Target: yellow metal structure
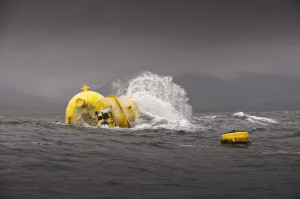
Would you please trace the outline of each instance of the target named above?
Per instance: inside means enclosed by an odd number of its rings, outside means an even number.
[[[82,89],[83,91],[74,96],[70,101],[66,109],[65,124],[75,124],[83,126],[88,126],[107,127],[112,128],[118,126],[124,128],[131,128],[132,124],[131,123],[135,121],[138,108],[136,104],[132,98],[118,98],[112,95],[105,98],[105,97],[98,93],[93,91],[88,91],[89,87],[88,88],[85,84]]]
[[[227,144],[244,144],[249,143],[249,139],[248,132],[232,132],[234,133],[230,133],[222,135],[221,142]]]

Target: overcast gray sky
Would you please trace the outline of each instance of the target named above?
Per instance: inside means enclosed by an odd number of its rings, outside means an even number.
[[[147,0],[122,0],[118,1],[110,0],[105,1],[99,0],[0,0],[0,85],[32,94],[50,95],[59,94],[61,89],[81,87],[85,83],[95,87],[99,87],[109,81],[124,76],[129,76],[136,72],[147,70],[163,75],[179,76],[186,73],[202,74],[226,78],[234,77],[238,72],[252,72],[268,74],[282,74],[300,77],[300,1],[282,0],[209,0],[205,1],[197,0]]]

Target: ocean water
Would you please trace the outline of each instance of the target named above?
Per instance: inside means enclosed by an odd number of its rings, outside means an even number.
[[[185,91],[179,86],[172,83],[172,77],[163,77],[150,73],[144,73],[124,83],[115,83],[118,96],[133,96],[140,109],[140,113],[132,129],[126,129],[116,128],[112,129],[90,128],[64,124],[64,115],[44,115],[0,117],[0,198],[9,199],[37,198],[139,198],[170,198],[174,199],[191,198],[296,198],[300,198],[300,112],[266,112],[206,113],[200,114],[192,113],[192,108],[188,103]],[[232,130],[249,131],[250,144],[244,145],[224,145],[220,143],[221,135]]]
[[[141,119],[144,124],[138,124],[134,129],[108,129],[86,128],[64,124],[64,115],[52,115],[17,117],[0,117],[0,198],[173,198],[299,198],[300,194],[300,112],[266,112],[264,113],[246,113],[195,114],[192,118],[193,127],[184,129],[180,124],[174,129],[161,127],[165,121],[159,122],[147,116]],[[221,135],[233,129],[249,131],[250,145],[224,145],[220,143]],[[147,128],[147,125],[155,125],[156,123],[159,127]]]

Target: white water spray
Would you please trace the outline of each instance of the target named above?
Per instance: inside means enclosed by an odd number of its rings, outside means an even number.
[[[113,83],[113,86],[120,98],[121,97],[133,97],[138,106],[141,113],[146,115],[151,118],[154,123],[150,124],[145,124],[146,121],[141,122],[137,121],[136,128],[146,128],[144,127],[159,128],[178,129],[193,128],[193,125],[188,122],[190,117],[192,116],[192,107],[188,103],[188,99],[187,94],[183,88],[176,84],[172,81],[172,77],[168,76],[160,76],[156,74],[149,72],[144,72],[139,75],[133,78],[127,82],[123,82],[118,80]]]

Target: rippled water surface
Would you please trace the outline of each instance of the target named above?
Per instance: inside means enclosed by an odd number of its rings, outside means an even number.
[[[55,115],[12,117],[0,117],[0,198],[154,198],[300,198],[300,112],[283,112],[200,114],[196,114],[186,121],[172,121],[147,115],[140,115],[133,129],[109,129],[85,128],[64,124],[64,115]],[[221,135],[234,129],[248,131],[251,143],[247,145],[222,145],[220,141]]]

